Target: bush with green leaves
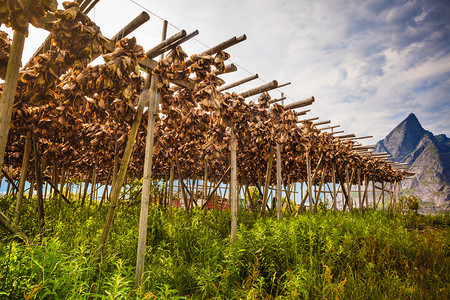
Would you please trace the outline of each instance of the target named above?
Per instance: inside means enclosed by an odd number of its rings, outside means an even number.
[[[321,210],[315,214],[304,213],[297,217],[287,216],[279,221],[274,214],[262,219],[259,214],[240,210],[238,216],[239,229],[237,243],[230,244],[231,212],[211,210],[206,213],[196,207],[188,216],[184,209],[174,209],[171,217],[157,205],[152,205],[149,212],[145,271],[142,286],[136,289],[134,281],[139,215],[139,207],[118,207],[106,251],[99,270],[94,260],[106,214],[107,206],[63,206],[60,211],[50,200],[46,202],[46,225],[42,231],[38,229],[34,200],[25,202],[23,221],[18,225],[26,227],[31,240],[30,244],[22,244],[0,234],[0,298],[15,299],[213,299],[314,299],[318,298],[337,299],[448,299],[450,288],[450,214],[429,216],[396,214],[392,212],[374,211],[352,214]],[[14,211],[11,207],[15,201],[0,199],[1,210],[10,216]]]

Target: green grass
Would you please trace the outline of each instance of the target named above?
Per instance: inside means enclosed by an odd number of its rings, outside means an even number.
[[[238,242],[230,245],[230,211],[209,211],[206,215],[195,209],[188,218],[184,210],[175,210],[171,220],[165,212],[157,207],[150,208],[145,271],[141,289],[135,288],[134,281],[139,215],[139,207],[119,207],[97,280],[94,258],[106,213],[106,206],[99,210],[97,206],[72,208],[64,206],[60,213],[50,200],[46,205],[46,225],[42,232],[38,230],[34,204],[26,205],[20,226],[32,240],[29,245],[21,244],[0,234],[0,299],[151,299],[319,299],[450,299],[450,214],[425,215],[397,215],[386,212],[367,211],[363,214],[323,212],[284,218],[278,221],[270,217],[263,219],[243,210],[239,212]],[[0,209],[9,216],[13,215],[14,199],[4,197],[0,202]]]

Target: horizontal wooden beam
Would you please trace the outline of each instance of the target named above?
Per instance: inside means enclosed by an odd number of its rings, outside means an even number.
[[[299,116],[307,114],[309,112],[310,112],[309,108],[308,110],[298,111],[295,112],[297,116]]]
[[[366,146],[361,146],[355,147],[352,149],[371,149],[375,147],[377,145],[368,145]]]
[[[281,98],[269,100],[269,104],[273,104],[277,102],[279,102],[286,99],[286,97],[281,97]]]
[[[334,126],[329,126],[321,128],[318,129],[322,131],[323,130],[325,130],[332,129],[340,127],[340,125],[332,125]]]
[[[373,138],[373,136],[361,136],[363,137],[358,137],[352,138],[349,140],[361,140],[362,139]]]
[[[235,36],[213,47],[206,50],[199,55],[213,55],[230,47],[239,43],[243,41],[247,38],[245,34],[239,37]],[[192,60],[188,60],[187,62],[186,60],[186,66],[189,67],[193,62]]]
[[[165,51],[169,49],[170,45],[179,40],[183,38],[187,35],[185,30],[183,30],[171,36],[157,45],[152,48],[145,53],[148,58],[152,58],[156,57],[161,54]]]
[[[314,126],[317,126],[331,123],[331,121],[329,120],[324,120],[326,121],[321,121],[313,123]]]
[[[237,69],[236,65],[235,65],[231,63],[232,64],[229,64],[225,66],[225,70],[221,72],[222,71],[216,70],[215,70],[211,73],[215,75],[225,74],[237,71]]]
[[[337,138],[346,139],[354,138],[355,136],[355,134],[348,134],[346,135],[336,136]]]
[[[85,9],[84,13],[87,14],[93,9],[93,7],[101,0],[94,0],[94,2],[93,2]]]
[[[255,88],[251,89],[240,94],[241,97],[247,98],[254,95],[269,91],[270,90],[277,88],[278,84],[279,83],[275,80]]]
[[[305,122],[314,121],[319,119],[319,117],[313,117],[313,118],[298,120],[297,123]]]
[[[227,90],[232,88],[243,84],[258,78],[260,76],[257,74],[250,76],[246,78],[240,80],[224,86],[217,89],[220,92]]]
[[[279,84],[277,88],[280,88],[291,84],[291,82],[287,82],[289,83],[285,83],[280,85]]]
[[[374,156],[388,155],[391,156],[387,153],[389,152],[372,152],[371,155]]]
[[[344,133],[344,130],[339,131],[330,132],[328,133],[332,135],[340,133]]]
[[[92,1],[93,0],[77,0],[79,1],[74,1],[77,2],[79,5],[80,11],[84,12],[84,11]]]
[[[110,39],[113,43],[115,43],[119,40],[125,37],[150,19],[150,16],[145,12],[141,12],[139,15],[124,27]]]
[[[200,31],[196,30],[191,33],[175,41],[166,47],[163,48],[151,54],[152,57],[156,57],[160,55],[169,50],[173,49],[178,46],[194,37],[200,33],[198,32]]]
[[[293,110],[294,109],[311,105],[315,100],[315,99],[312,95],[311,97],[291,103],[287,104],[284,106],[284,110],[289,110],[289,109]]]
[[[201,53],[204,55],[213,55],[222,51],[241,42],[246,40],[247,38],[245,34],[243,35],[238,37],[234,37],[209,49]]]
[[[372,155],[373,158],[378,158],[383,159],[387,158],[386,159],[391,157],[391,155],[387,154],[386,155],[374,156]]]

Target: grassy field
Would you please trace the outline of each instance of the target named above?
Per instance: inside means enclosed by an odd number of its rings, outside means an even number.
[[[188,217],[184,210],[175,210],[171,219],[165,211],[157,207],[150,208],[145,271],[143,284],[138,290],[134,284],[139,212],[139,207],[119,207],[107,247],[107,254],[98,270],[94,262],[94,254],[98,246],[107,207],[65,207],[59,212],[51,199],[46,204],[46,225],[41,232],[38,228],[34,201],[26,203],[20,227],[32,240],[29,245],[21,244],[0,233],[0,299],[206,299],[450,299],[450,217],[448,213],[426,216],[413,214],[397,215],[387,212],[366,211],[362,214],[323,212],[292,217],[288,216],[279,221],[271,217],[263,219],[249,212],[239,211],[238,242],[230,244],[230,211],[210,211],[206,214],[196,209]],[[4,197],[0,199],[0,209],[9,217],[13,216],[15,199]]]

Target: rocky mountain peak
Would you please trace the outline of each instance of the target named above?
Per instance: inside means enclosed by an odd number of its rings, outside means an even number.
[[[375,149],[381,152],[385,151],[392,155],[392,156],[396,158],[396,161],[403,161],[404,158],[415,149],[419,142],[427,132],[422,126],[416,116],[411,112],[405,120],[404,120],[391,131],[382,142],[381,148],[385,149]]]
[[[406,163],[410,165],[410,171],[416,174],[413,178],[405,179],[402,184],[404,192],[413,194],[417,196],[423,201],[429,202],[446,207],[450,205],[450,188],[449,184],[450,178],[450,139],[444,134],[434,136],[432,133],[424,129],[415,115],[411,113],[382,140],[378,142],[375,148],[375,152],[387,152],[392,156],[391,160]]]

